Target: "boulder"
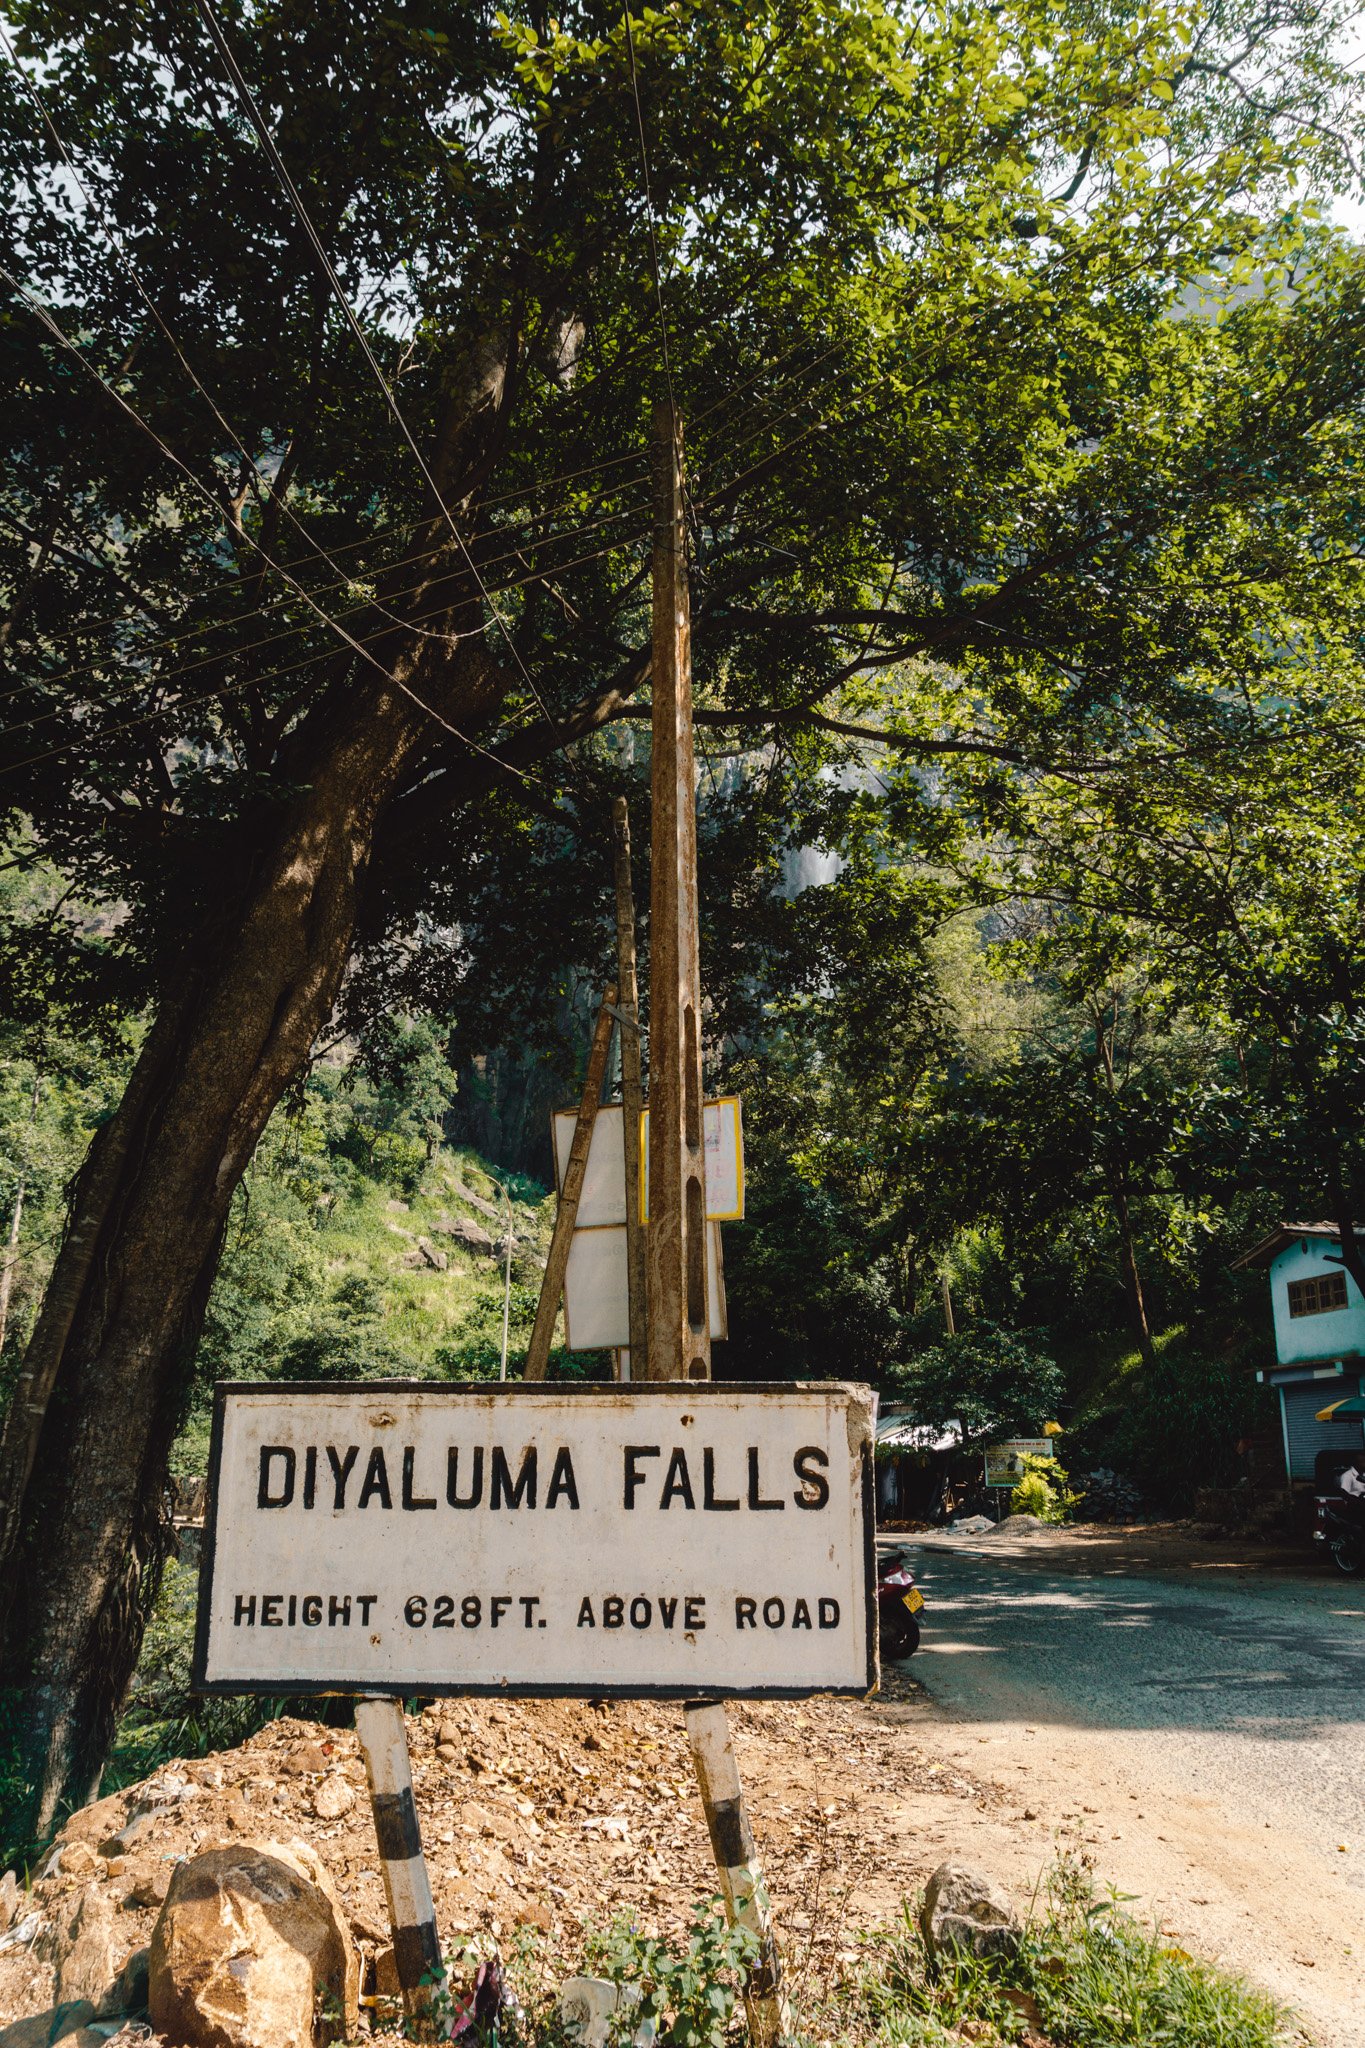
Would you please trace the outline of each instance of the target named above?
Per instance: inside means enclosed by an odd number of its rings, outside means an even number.
[[[60,2006],[17,2021],[0,2029],[0,2048],[52,2048],[60,2041],[70,2048],[84,2036],[88,2042],[98,2037],[88,2033],[88,2022],[94,2018],[94,2007],[88,2000]]]
[[[125,1919],[122,1924],[112,1902],[94,1885],[81,1894],[70,1911],[53,1928],[47,1939],[46,1950],[55,1967],[55,1996],[59,2006],[89,2001],[92,2007],[102,2007],[119,1978],[130,1949],[132,1938]]]
[[[324,1821],[333,1821],[345,1815],[354,1806],[356,1797],[354,1789],[346,1779],[338,1773],[332,1773],[322,1779],[313,1792],[313,1805],[315,1814]]]
[[[177,1868],[151,1940],[148,2005],[153,2028],[184,2048],[311,2048],[316,2039],[352,2038],[358,2026],[358,1964],[340,1904],[320,1859],[304,1842],[225,1845],[207,1849]]]
[[[0,1932],[7,1930],[17,1917],[24,1896],[15,1872],[8,1869],[0,1879]]]
[[[936,1961],[944,1949],[958,1949],[981,1959],[1017,1954],[1022,1938],[1022,1925],[1006,1894],[989,1876],[952,1861],[940,1865],[929,1879],[919,1922],[929,1960]]]

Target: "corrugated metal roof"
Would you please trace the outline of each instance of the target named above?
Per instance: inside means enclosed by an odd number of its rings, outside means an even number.
[[[1269,1262],[1296,1239],[1308,1237],[1340,1241],[1340,1230],[1338,1224],[1325,1222],[1283,1222],[1266,1237],[1232,1262],[1233,1270]],[[1358,1236],[1365,1238],[1365,1225],[1357,1223],[1353,1226]]]

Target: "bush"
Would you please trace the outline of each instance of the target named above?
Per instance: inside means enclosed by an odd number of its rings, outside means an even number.
[[[1011,1511],[1018,1513],[1027,1513],[1046,1523],[1061,1524],[1070,1520],[1076,1506],[1083,1496],[1069,1489],[1067,1472],[1057,1461],[1026,1454],[1023,1458],[1024,1474],[1011,1495]]]
[[[1042,1914],[1028,1924],[1018,1956],[986,1964],[962,1954],[931,1968],[916,1921],[907,1908],[903,1926],[874,1940],[844,2031],[896,2048],[956,2048],[965,2039],[1019,2044],[1042,2035],[1057,2048],[1235,2048],[1287,2048],[1297,2038],[1284,2011],[1261,1992],[1193,1958],[1124,1914],[1117,1897],[1097,1898],[1086,1870],[1066,1859],[1050,1875]]]
[[[735,2015],[745,1976],[759,1958],[758,1939],[744,1927],[726,1927],[721,1899],[715,1898],[707,1908],[695,1908],[685,1948],[680,1953],[659,1937],[644,1934],[626,1918],[615,1920],[606,1932],[589,1938],[588,1966],[618,1985],[629,1988],[639,1996],[622,2000],[613,2024],[613,2041],[625,2047],[643,2022],[656,2022],[658,2048],[724,2048],[744,2032]]]

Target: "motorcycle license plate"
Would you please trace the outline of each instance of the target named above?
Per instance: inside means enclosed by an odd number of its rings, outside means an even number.
[[[903,1603],[912,1614],[918,1611],[924,1606],[923,1597],[917,1589],[913,1589],[902,1596]]]

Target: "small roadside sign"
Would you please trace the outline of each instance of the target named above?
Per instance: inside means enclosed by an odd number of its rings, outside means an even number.
[[[1024,1457],[1054,1459],[1056,1454],[1054,1438],[1045,1436],[1039,1438],[1009,1440],[987,1447],[985,1453],[985,1484],[989,1487],[1014,1489],[1024,1476]]]
[[[876,1682],[871,1393],[851,1384],[440,1387],[424,1382],[221,1385],[217,1390],[193,1683],[202,1692],[574,1695],[800,1697],[814,1692],[863,1693]]]

